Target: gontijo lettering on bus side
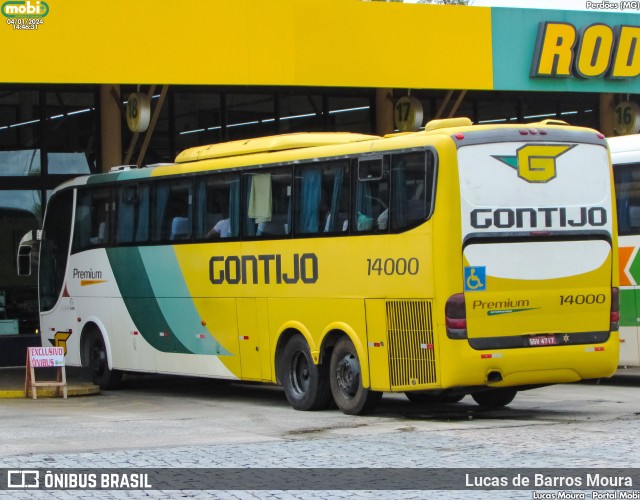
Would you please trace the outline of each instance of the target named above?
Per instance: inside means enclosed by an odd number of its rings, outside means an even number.
[[[315,284],[318,279],[318,257],[313,253],[300,254],[296,253],[292,257],[286,258],[279,254],[215,256],[211,257],[209,264],[209,272],[211,284],[257,284],[261,283],[268,284],[295,284],[301,282],[305,284]]]

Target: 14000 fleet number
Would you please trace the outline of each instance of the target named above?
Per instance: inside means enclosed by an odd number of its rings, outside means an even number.
[[[601,304],[605,303],[606,299],[605,294],[579,294],[577,295],[560,295],[560,305],[579,305],[588,304],[586,305],[595,304]]]
[[[416,258],[411,258],[407,259],[403,258],[387,258],[385,259],[379,258],[367,259],[368,271],[368,275],[389,275],[416,275],[419,270],[419,260]]]

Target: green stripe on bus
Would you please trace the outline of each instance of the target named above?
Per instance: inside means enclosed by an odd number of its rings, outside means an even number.
[[[202,319],[192,300],[191,295],[184,278],[176,255],[173,246],[165,246],[157,246],[141,247],[139,250],[149,283],[152,289],[152,296],[156,297],[163,316],[180,341],[190,352],[198,354],[208,354],[231,355],[210,333],[202,323]]]
[[[620,289],[620,326],[637,326],[638,322],[637,321],[635,291],[634,289]]]
[[[134,323],[145,340],[155,348],[163,352],[172,352],[189,353],[188,349],[183,345],[171,330],[154,295],[138,248],[132,247],[107,249],[107,254],[125,305]]]
[[[107,249],[107,254],[126,307],[134,323],[145,340],[155,348],[163,352],[172,352],[194,354],[225,355],[230,354],[201,324],[199,315],[193,303],[181,274],[173,248],[169,246],[157,246],[144,248],[128,247]],[[152,283],[150,276],[155,278]]]

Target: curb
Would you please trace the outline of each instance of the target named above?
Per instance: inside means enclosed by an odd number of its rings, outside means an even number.
[[[92,383],[87,383],[85,384],[75,384],[67,386],[67,397],[84,396],[92,395],[100,393],[100,388]],[[21,399],[31,399],[31,393],[27,396],[25,393],[24,389],[19,389],[15,390],[0,390],[0,399],[18,398]],[[56,388],[39,387],[41,388],[37,388],[37,397],[50,398],[56,398]],[[60,394],[59,398],[62,398],[62,390],[60,390]]]

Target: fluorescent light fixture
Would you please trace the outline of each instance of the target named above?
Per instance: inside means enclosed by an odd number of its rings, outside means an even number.
[[[74,111],[67,113],[67,116],[69,116],[86,113],[87,112],[93,111],[93,108],[87,108],[85,109]]]
[[[509,120],[510,119],[504,118],[500,118],[502,119],[498,119],[484,120],[478,122],[479,124],[486,123],[494,123],[505,122]]]
[[[179,135],[185,135],[195,133],[203,132],[207,129],[201,128],[203,129],[197,129],[185,131],[180,132]]]
[[[334,114],[350,112],[366,110],[370,109],[370,106],[362,106],[364,107],[344,108],[346,109],[332,110],[327,113],[329,114]]]
[[[294,115],[280,118],[280,121],[291,120],[296,119],[309,117],[313,117],[317,116],[317,113],[310,113],[306,114]]]
[[[546,113],[548,114],[544,114],[534,115],[524,116],[524,119],[543,118],[554,117],[556,116],[556,113]]]
[[[232,124],[228,124],[226,128],[239,127],[243,126],[259,124],[260,123],[257,119],[256,121],[245,122]]]

